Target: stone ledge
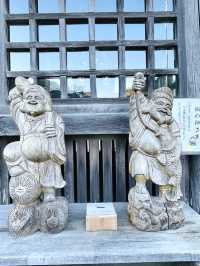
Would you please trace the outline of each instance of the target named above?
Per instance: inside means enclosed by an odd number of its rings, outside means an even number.
[[[135,229],[129,222],[127,216],[127,203],[116,203],[115,206],[118,217],[118,231],[96,232],[85,232],[85,220],[86,204],[71,204],[70,208],[68,229],[60,234],[51,235],[38,232],[34,235],[22,238],[14,238],[9,235],[7,231],[7,218],[8,206],[0,206],[0,238],[1,242],[0,249],[0,266],[29,265],[59,265],[84,264],[130,263],[160,262],[193,261],[200,261],[200,216],[189,207],[184,204],[184,211],[186,219],[184,226],[177,230],[172,230],[160,232],[142,232]]]

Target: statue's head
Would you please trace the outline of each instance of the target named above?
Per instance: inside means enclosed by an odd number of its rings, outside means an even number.
[[[28,79],[21,79],[20,81],[19,77],[16,81],[16,85],[21,91],[23,99],[22,103],[20,108],[22,112],[30,114],[32,116],[37,116],[50,111],[52,110],[52,103],[51,98],[48,92],[42,87],[38,85],[33,84],[32,80]]]
[[[170,116],[172,115],[173,99],[173,95],[172,90],[168,87],[162,87],[153,91],[151,99],[154,105],[154,106],[158,112],[164,115]]]

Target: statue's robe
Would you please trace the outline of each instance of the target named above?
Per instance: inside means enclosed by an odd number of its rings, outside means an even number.
[[[129,169],[131,176],[135,177],[137,175],[144,175],[148,179],[152,180],[156,185],[168,185],[170,178],[175,177],[177,181],[177,198],[180,198],[182,194],[180,187],[180,183],[182,172],[180,157],[181,150],[180,133],[179,127],[174,119],[171,124],[165,125],[162,129],[164,134],[162,137],[159,132],[162,126],[161,126],[151,117],[149,113],[145,113],[141,112],[142,106],[150,105],[150,101],[140,92],[138,94],[131,97],[129,109],[130,123],[129,143],[133,151],[130,160]]]
[[[20,133],[20,142],[11,143],[15,149],[12,149],[12,157],[9,161],[7,157],[7,162],[10,170],[14,166],[21,167],[21,169],[32,174],[33,176],[37,176],[40,180],[40,184],[45,187],[62,188],[65,186],[65,182],[63,179],[61,171],[61,165],[64,164],[66,155],[64,139],[64,124],[61,117],[57,113],[53,112],[46,112],[43,114],[35,117],[31,116],[24,112],[22,112],[22,107],[23,103],[21,97],[17,97],[12,101],[10,106],[12,115],[19,129]],[[49,157],[48,160],[42,162],[38,162],[27,160],[22,152],[22,146],[26,139],[32,136],[37,136],[40,135],[42,146],[48,143],[48,147],[38,147],[38,149],[44,150],[48,150]],[[46,126],[52,125],[52,121],[56,130],[56,137],[52,138],[47,138],[43,131]]]

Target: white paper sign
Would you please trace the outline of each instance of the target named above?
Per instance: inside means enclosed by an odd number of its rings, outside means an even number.
[[[181,130],[182,146],[182,153],[185,154],[189,155],[200,154],[200,98],[194,99],[196,98],[183,98],[177,99],[179,98],[175,99],[174,98],[173,116],[179,124]]]

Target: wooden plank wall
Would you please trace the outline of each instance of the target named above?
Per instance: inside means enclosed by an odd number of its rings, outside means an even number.
[[[66,177],[67,185],[65,189],[65,194],[70,202],[94,202],[105,201],[109,202],[114,201],[127,201],[128,188],[132,185],[129,182],[128,163],[129,159],[128,144],[128,135],[87,135],[85,136],[66,136],[67,160],[64,169],[64,176]]]
[[[100,135],[66,136],[65,141],[67,153],[67,157],[66,162],[62,170],[64,177],[67,182],[66,186],[60,194],[64,195],[68,198],[70,202],[97,202],[101,201],[108,202],[114,201],[119,202],[127,201],[128,191],[134,185],[134,181],[129,174],[128,167],[131,151],[128,146],[128,135],[122,134],[124,135]],[[11,202],[8,191],[8,187],[9,177],[6,165],[2,157],[3,150],[6,144],[16,140],[19,137],[0,137],[0,169],[1,173],[0,184],[0,204],[6,204]],[[187,201],[188,197],[185,187],[188,179],[187,165],[188,161],[182,156],[182,163],[187,167],[183,167],[183,176],[182,185],[184,197],[184,200]],[[156,186],[148,182],[148,189],[152,195],[156,195],[159,192]]]

